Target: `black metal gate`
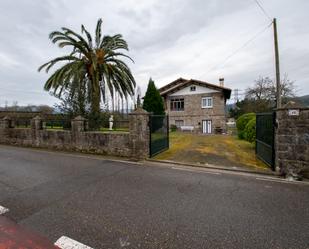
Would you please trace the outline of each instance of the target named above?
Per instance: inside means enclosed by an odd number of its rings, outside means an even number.
[[[263,161],[273,169],[271,170],[275,170],[275,152],[274,148],[275,128],[275,112],[270,112],[272,113],[258,113],[256,116],[256,151],[257,157]]]
[[[150,115],[149,125],[150,131],[150,143],[149,145],[150,157],[152,157],[168,149],[169,147],[169,129],[168,116],[166,115]]]

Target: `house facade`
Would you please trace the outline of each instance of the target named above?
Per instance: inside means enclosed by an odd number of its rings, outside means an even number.
[[[166,113],[169,115],[169,125],[175,125],[181,129],[193,129],[194,131],[208,134],[221,133],[226,131],[226,100],[230,98],[231,93],[231,89],[224,87],[224,80],[220,78],[220,85],[211,84],[206,82],[192,79],[188,80],[180,78],[159,89],[160,94],[164,99]]]

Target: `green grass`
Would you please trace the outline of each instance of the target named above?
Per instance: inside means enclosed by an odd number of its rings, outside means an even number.
[[[255,156],[255,145],[243,140],[239,140],[236,136],[226,135],[199,135],[190,133],[172,132],[170,135],[170,149],[156,156],[155,159],[164,160],[170,160],[180,162],[198,164],[200,165],[205,164],[210,164],[228,167],[243,167],[253,169],[269,169],[266,165]]]
[[[64,130],[62,126],[45,126],[45,129],[50,130]]]
[[[100,130],[98,131],[105,132],[129,132],[129,129],[127,128],[114,128],[113,130],[109,130],[109,128],[100,128]]]
[[[18,126],[13,127],[15,128],[28,129],[32,128],[31,127],[31,126],[20,125]]]

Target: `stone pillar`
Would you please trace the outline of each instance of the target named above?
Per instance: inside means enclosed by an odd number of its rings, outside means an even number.
[[[85,127],[86,119],[81,116],[78,116],[74,118],[71,122],[71,128],[73,133],[77,133],[86,131],[85,130]]]
[[[39,116],[34,117],[31,121],[31,128],[35,130],[42,130],[43,128],[43,119]]]
[[[4,117],[4,118],[0,120],[0,128],[2,129],[6,129],[11,128],[11,118],[7,116]]]
[[[75,146],[78,147],[79,147],[81,140],[82,133],[85,132],[85,129],[87,125],[87,120],[81,116],[76,116],[71,122],[72,140],[73,143],[75,143]]]
[[[149,116],[150,114],[141,108],[139,106],[135,111],[129,114],[129,121],[130,143],[131,155],[133,158],[140,159],[144,159],[149,157],[149,145],[150,139],[149,120]]]
[[[275,140],[276,148],[275,146],[276,156],[276,168],[279,168],[281,174],[285,175],[289,179],[299,179],[303,177],[309,177],[309,108],[298,107],[294,105],[289,104],[283,108],[277,109],[276,114],[276,118],[277,126]]]
[[[35,116],[31,121],[32,138],[32,142],[33,146],[35,146],[39,147],[40,145],[40,132],[43,128],[43,121],[41,117],[39,116]]]
[[[0,142],[5,143],[6,143],[9,138],[9,130],[11,127],[11,119],[8,116],[4,117],[4,118],[0,120]]]

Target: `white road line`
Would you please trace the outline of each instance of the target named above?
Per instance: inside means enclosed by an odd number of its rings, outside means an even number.
[[[197,173],[195,172],[201,173],[212,174],[217,175],[221,175],[221,173],[215,172],[204,171],[198,170],[193,170],[184,168],[172,167],[172,169],[174,169],[184,171],[194,172]]]
[[[5,213],[9,212],[9,209],[4,207],[0,205],[0,215],[1,215]]]
[[[64,236],[62,236],[56,241],[54,245],[57,246],[62,249],[92,249],[92,248],[83,244],[68,237]]]

